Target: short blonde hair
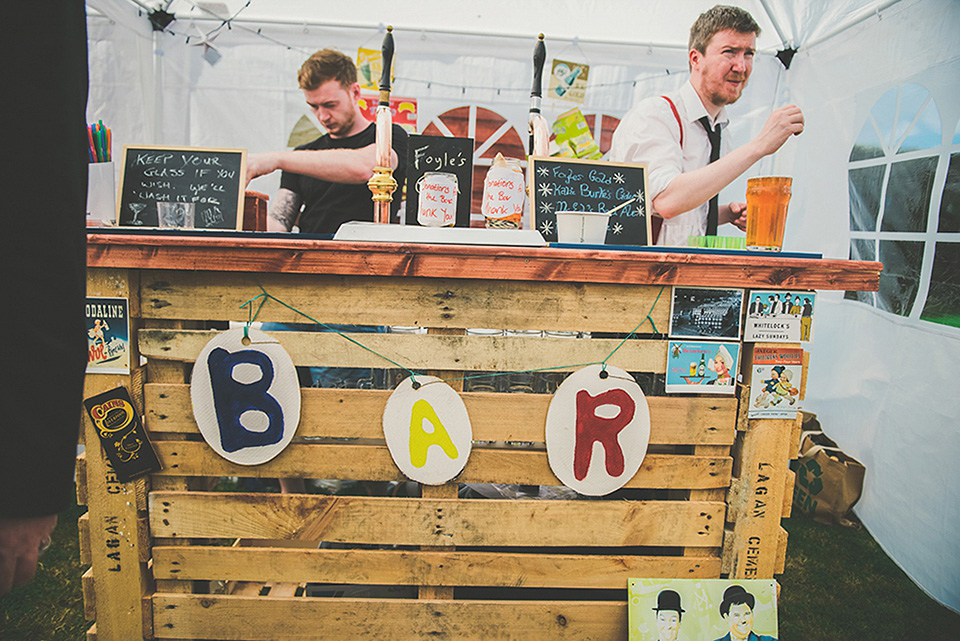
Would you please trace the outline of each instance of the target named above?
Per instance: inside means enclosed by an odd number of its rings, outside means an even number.
[[[748,12],[738,7],[721,5],[716,5],[700,15],[691,27],[688,47],[688,51],[695,49],[701,53],[705,53],[708,45],[713,36],[720,31],[731,30],[741,33],[752,33],[759,36],[761,31],[759,26]]]
[[[298,82],[301,89],[312,91],[316,89],[321,85],[331,80],[337,80],[344,89],[348,89],[358,80],[357,71],[353,60],[341,52],[330,49],[322,49],[311,55],[301,66],[298,73]]]

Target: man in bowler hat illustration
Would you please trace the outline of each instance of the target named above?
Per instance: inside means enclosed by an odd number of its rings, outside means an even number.
[[[657,597],[657,605],[653,610],[657,612],[657,626],[659,635],[658,641],[677,641],[681,616],[684,611],[681,606],[681,599],[679,594],[672,590],[662,590]]]
[[[729,627],[729,632],[716,641],[777,641],[773,636],[755,634],[752,630],[753,624],[753,611],[755,604],[755,597],[739,585],[732,585],[724,591],[723,599],[719,608],[720,613]]]

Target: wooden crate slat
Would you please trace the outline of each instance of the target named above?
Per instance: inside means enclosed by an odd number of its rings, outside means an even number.
[[[268,581],[313,582],[382,585],[402,585],[588,588],[623,588],[630,577],[658,577],[712,578],[720,575],[720,556],[666,556],[543,554],[471,551],[296,549],[270,547],[252,548],[159,546],[154,548],[153,574],[158,579],[179,579],[249,581]]]
[[[650,444],[707,445],[732,445],[735,434],[734,426],[737,418],[737,400],[732,397],[694,397],[647,396],[651,419]],[[384,408],[391,391],[373,390],[302,388],[301,420],[296,438],[326,437],[372,439],[383,439],[381,423]],[[501,394],[478,392],[461,392],[476,440],[542,442],[547,412],[552,395],[540,394]],[[152,432],[199,433],[194,418],[188,385],[147,384],[145,388],[146,426]]]
[[[212,318],[245,321],[251,316],[241,305],[265,291],[302,314],[271,300],[261,308],[256,320],[313,324],[312,320],[332,324],[395,325],[430,327],[488,327],[520,329],[629,332],[650,313],[658,331],[665,333],[670,309],[669,287],[653,286],[599,284],[586,288],[574,283],[535,281],[458,280],[421,278],[398,279],[354,276],[221,273],[215,279],[190,271],[145,271],[141,292],[144,317],[205,320]],[[653,332],[649,322],[643,331]]]
[[[537,501],[381,498],[309,495],[177,492],[155,492],[150,495],[149,509],[151,533],[157,537],[302,539],[357,543],[450,546],[575,546],[587,543],[592,546],[721,546],[725,504],[718,502],[672,501]]]
[[[277,331],[269,333],[285,348],[297,366],[327,366],[388,369],[393,367],[391,361],[411,370],[463,370],[524,371],[552,368],[568,371],[577,369],[584,364],[601,362],[617,349],[607,363],[629,371],[664,373],[666,365],[666,341],[632,340],[622,344],[620,339],[568,339],[539,337],[422,335],[387,333],[344,333],[363,347],[334,332],[301,332]],[[143,329],[139,334],[141,353],[149,359],[193,361],[209,340],[218,334],[220,330],[179,330]]]
[[[446,601],[390,599],[315,599],[289,597],[265,598],[238,596],[156,594],[153,598],[156,638],[219,639],[243,639],[253,641],[274,641],[278,639],[310,639],[314,641],[341,641],[345,639],[402,639],[410,641],[444,639],[463,641],[621,641],[627,637],[627,610],[625,602],[557,601]]]
[[[313,445],[291,444],[279,456],[267,463],[253,467],[235,464],[222,458],[204,442],[186,441],[159,441],[153,444],[165,468],[156,476],[244,476],[260,478],[293,477],[343,479],[374,481],[407,481],[396,466],[386,446],[335,444]],[[729,456],[710,456],[647,454],[638,472],[624,487],[692,489],[727,488],[730,483],[732,460]],[[550,470],[546,455],[544,451],[474,448],[464,470],[456,479],[461,483],[505,483],[559,486],[563,484]]]

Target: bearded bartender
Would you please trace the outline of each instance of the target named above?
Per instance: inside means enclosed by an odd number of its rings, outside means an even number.
[[[718,5],[701,14],[691,28],[688,50],[690,78],[679,90],[664,96],[653,96],[642,101],[624,117],[614,134],[609,155],[610,161],[646,163],[653,211],[664,220],[656,245],[686,246],[689,236],[716,235],[718,226],[729,222],[744,231],[746,224],[746,203],[740,201],[719,206],[718,194],[760,159],[777,151],[792,136],[803,132],[804,118],[799,106],[790,105],[774,110],[758,136],[743,146],[730,150],[729,137],[722,134],[730,122],[724,107],[739,100],[751,74],[760,28],[749,13],[739,8]]]
[[[249,155],[247,162],[247,181],[281,169],[280,189],[272,201],[268,214],[268,231],[291,231],[295,226],[303,233],[334,234],[343,222],[354,220],[374,221],[374,206],[367,183],[377,165],[375,124],[367,120],[359,105],[360,92],[355,65],[349,57],[330,48],[315,53],[303,63],[298,74],[298,80],[308,106],[328,133],[294,150]],[[403,185],[406,167],[407,134],[399,125],[392,125],[391,169],[398,184]],[[395,197],[391,205],[391,216],[397,216],[401,199]]]

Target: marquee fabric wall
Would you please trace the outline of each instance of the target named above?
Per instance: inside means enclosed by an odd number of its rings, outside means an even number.
[[[733,143],[744,143],[759,131],[772,107],[796,101],[806,111],[806,132],[746,174],[787,173],[795,179],[785,248],[844,258],[872,243],[893,267],[879,298],[863,302],[825,293],[819,297],[812,352],[808,409],[817,413],[827,433],[867,466],[864,494],[856,511],[875,538],[903,569],[936,599],[960,611],[960,562],[954,533],[960,529],[960,472],[954,462],[960,455],[960,395],[953,390],[952,366],[960,362],[960,328],[923,319],[926,300],[938,295],[956,312],[960,305],[960,271],[944,272],[936,257],[956,247],[957,234],[939,231],[940,208],[956,201],[958,192],[949,161],[958,151],[960,61],[954,46],[960,25],[960,5],[952,0],[819,0],[775,2],[742,2],[764,27],[753,77],[743,99],[731,108]],[[623,116],[637,99],[669,91],[687,80],[686,41],[689,23],[714,2],[699,0],[556,2],[419,3],[417,15],[397,3],[370,1],[360,8],[294,0],[226,2],[239,18],[230,25],[206,18],[187,0],[176,0],[169,9],[179,17],[162,33],[152,31],[145,11],[132,0],[87,0],[91,82],[88,117],[113,127],[116,155],[124,143],[244,148],[254,152],[283,149],[295,124],[307,111],[296,85],[296,69],[313,50],[329,45],[355,56],[358,47],[379,49],[385,23],[394,24],[397,54],[394,95],[417,98],[420,132],[455,108],[487,109],[503,119],[495,135],[525,137],[536,33],[546,33],[547,56],[590,64],[590,81],[582,111],[601,125]],[[904,85],[920,85],[937,109],[893,125],[904,130],[938,121],[939,137],[926,226],[906,231],[864,230],[851,221],[850,156],[867,123],[874,127],[888,95],[906,95]],[[921,257],[904,267],[889,247],[919,249]],[[274,175],[253,181],[250,188],[273,195],[280,179]],[[799,49],[788,71],[773,54],[788,45]],[[746,180],[742,177],[721,194],[726,200],[742,199]],[[574,104],[545,100],[548,122]],[[489,165],[493,141],[477,138],[486,144],[474,161]]]

